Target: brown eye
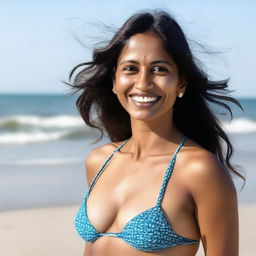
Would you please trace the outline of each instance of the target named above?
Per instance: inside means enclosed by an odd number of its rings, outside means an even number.
[[[135,72],[137,71],[137,68],[134,66],[128,65],[130,66],[124,66],[122,70],[122,71]]]
[[[164,67],[160,66],[156,66],[152,68],[152,71],[155,72],[168,72],[168,69]]]

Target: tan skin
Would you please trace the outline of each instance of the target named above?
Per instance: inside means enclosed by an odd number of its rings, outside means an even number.
[[[178,69],[171,57],[164,49],[160,37],[151,31],[132,36],[122,51],[118,60],[113,89],[122,105],[130,115],[132,131],[132,136],[126,145],[118,152],[113,157],[96,183],[91,192],[87,202],[88,217],[98,232],[120,232],[125,225],[137,214],[155,205],[165,171],[172,156],[179,144],[183,134],[174,126],[172,120],[174,103],[178,94],[185,91],[184,81],[178,75]],[[184,237],[198,240],[201,239],[207,256],[238,256],[238,221],[237,198],[235,187],[230,176],[212,153],[206,150],[192,140],[188,138],[178,154],[171,178],[168,183],[162,203],[162,207],[167,219],[176,233]],[[157,252],[146,252],[137,250],[133,248],[123,240],[115,237],[104,236],[92,243],[86,242],[84,256],[111,256],[115,255],[130,256],[158,255],[169,256],[195,256],[198,249],[198,244],[176,246]],[[105,160],[122,142],[103,145],[91,151],[86,160],[86,172],[88,184],[90,183]],[[161,96],[160,101],[149,109],[142,109],[136,106],[128,95],[133,93],[153,93]]]

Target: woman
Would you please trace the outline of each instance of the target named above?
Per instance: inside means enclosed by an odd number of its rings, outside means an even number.
[[[91,151],[86,160],[86,172],[89,189],[76,217],[76,230],[86,242],[84,256],[120,255],[125,256],[152,255],[195,256],[201,239],[206,256],[238,256],[238,212],[236,191],[230,173],[243,177],[232,166],[229,160],[232,154],[232,145],[206,101],[224,106],[232,113],[227,105],[219,100],[232,101],[241,107],[238,101],[230,97],[215,93],[226,91],[228,81],[210,81],[195,60],[183,32],[174,19],[164,12],[156,11],[136,14],[129,18],[106,46],[94,50],[92,62],[83,63],[75,67],[70,74],[70,79],[78,66],[87,66],[75,76],[73,88],[82,92],[77,101],[78,108],[86,124],[106,132],[112,142],[99,147]],[[92,106],[96,108],[98,119],[92,121],[91,110]],[[228,149],[225,158],[221,146],[221,139],[226,143]]]

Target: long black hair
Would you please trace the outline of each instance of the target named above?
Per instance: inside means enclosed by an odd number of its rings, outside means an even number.
[[[181,28],[175,20],[166,12],[156,10],[152,12],[143,12],[137,13],[130,17],[116,33],[113,37],[105,46],[94,49],[93,54],[92,61],[79,64],[71,71],[69,78],[70,82],[77,69],[84,66],[83,70],[77,73],[71,85],[75,92],[82,91],[76,103],[81,116],[87,125],[100,130],[101,134],[99,140],[103,137],[104,130],[112,142],[121,141],[131,137],[131,129],[130,116],[122,106],[112,91],[113,83],[113,78],[118,57],[122,49],[131,36],[151,30],[157,33],[162,39],[165,49],[172,57],[178,68],[179,76],[184,78],[186,82],[186,92],[182,98],[177,98],[174,105],[173,116],[174,125],[182,132],[206,149],[215,154],[220,161],[229,171],[245,180],[245,178],[230,164],[230,159],[233,152],[233,147],[227,135],[221,126],[219,121],[210,107],[210,103],[216,104],[227,109],[233,119],[232,111],[226,102],[233,102],[243,110],[243,108],[237,100],[227,95],[231,91],[227,89],[228,85],[228,80],[216,81],[212,81],[199,64],[191,51],[187,40]],[[227,149],[225,156],[221,145],[222,141],[226,143]],[[92,109],[96,110],[96,119],[92,113]]]

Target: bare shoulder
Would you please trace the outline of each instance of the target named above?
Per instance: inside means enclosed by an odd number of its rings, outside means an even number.
[[[225,167],[219,160],[216,155],[209,151],[205,149],[196,143],[189,139],[187,144],[184,148],[182,158],[183,175],[186,186],[193,195],[195,196],[201,193],[206,193],[210,190],[229,195],[234,194],[235,190],[234,184],[231,176],[229,172]]]
[[[207,255],[238,255],[238,210],[237,195],[235,187],[229,171],[223,165],[214,154],[203,148],[198,145],[194,145],[188,141],[187,146],[186,144],[180,158],[182,174],[182,180],[186,188],[193,199],[195,208],[195,214],[200,231],[204,249]]]
[[[85,162],[86,173],[87,179],[88,184],[90,184],[93,178],[96,174],[103,164],[114,150],[124,142],[112,142],[97,147],[91,150],[86,157]]]

